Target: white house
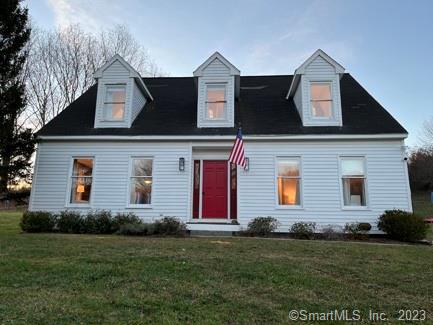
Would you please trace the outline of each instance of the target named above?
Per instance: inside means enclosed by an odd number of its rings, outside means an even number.
[[[376,230],[377,217],[386,209],[412,210],[404,143],[407,132],[343,67],[321,50],[317,51],[291,75],[259,76],[242,76],[239,70],[219,53],[215,53],[194,71],[191,77],[142,78],[130,65],[117,55],[95,72],[96,84],[38,132],[38,148],[29,209],[46,211],[104,209],[114,212],[133,212],[149,222],[164,215],[182,218],[191,230],[238,230],[257,216],[273,216],[280,221],[280,231],[287,231],[291,224],[301,221],[316,222],[318,226],[333,225],[343,226],[348,222],[370,222]],[[231,165],[227,161],[239,125],[242,129],[248,165],[245,169]]]

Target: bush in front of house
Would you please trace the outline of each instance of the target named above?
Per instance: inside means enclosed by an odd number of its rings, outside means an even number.
[[[160,220],[156,221],[154,224],[154,234],[166,236],[167,235],[174,235],[178,236],[185,235],[187,231],[186,225],[184,223],[173,217],[165,217]]]
[[[315,232],[316,228],[316,223],[312,222],[297,222],[292,225],[289,231],[295,239],[313,239],[314,237]]]
[[[78,212],[65,210],[60,212],[57,216],[55,230],[61,233],[65,233],[78,234],[83,232],[84,217]]]
[[[346,223],[345,227],[344,228],[345,233],[348,235],[349,239],[356,239],[363,240],[368,238],[368,233],[371,229],[372,228],[370,223],[360,222],[362,223]]]
[[[344,232],[341,226],[335,225],[327,225],[321,228],[321,238],[327,240],[340,240],[344,238]]]
[[[118,213],[113,217],[112,222],[112,232],[114,233],[119,232],[122,225],[133,224],[133,225],[142,223],[142,220],[137,216],[133,213],[129,212],[130,213]]]
[[[23,213],[23,215],[20,224],[21,229],[26,232],[33,233],[48,232],[52,232],[55,225],[55,217],[52,213],[45,211],[27,211]]]
[[[145,223],[139,222],[141,223],[126,223],[121,225],[117,233],[117,234],[121,235],[130,236],[149,236],[154,234],[155,232],[155,224],[151,223]]]
[[[99,210],[95,211],[91,211],[87,214],[83,220],[82,227],[82,233],[95,234],[112,234],[113,223],[113,219],[110,211],[106,210]]]
[[[385,232],[390,238],[402,241],[411,242],[424,239],[426,236],[428,228],[422,217],[417,216],[412,213],[406,211],[400,210],[394,209],[396,210],[388,210],[383,213],[379,218],[378,227],[381,231]]]
[[[274,218],[269,216],[267,217],[257,217],[248,223],[247,230],[247,234],[254,236],[267,236],[269,235],[277,229],[279,225],[279,222]]]

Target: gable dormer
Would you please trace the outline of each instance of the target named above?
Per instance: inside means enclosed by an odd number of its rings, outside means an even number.
[[[240,71],[219,53],[217,51],[192,73],[197,79],[197,127],[234,127],[234,122],[235,100],[238,92]]]
[[[129,128],[147,101],[153,100],[151,95],[138,72],[129,65],[121,56],[116,54],[93,74],[98,84],[94,128]]]
[[[302,120],[304,126],[342,126],[342,118],[340,88],[340,80],[344,72],[344,68],[324,52],[319,49],[298,68],[295,71],[287,98],[293,98],[294,102]]]

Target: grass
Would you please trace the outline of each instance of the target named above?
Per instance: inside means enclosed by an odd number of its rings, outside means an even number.
[[[433,267],[432,248],[427,246],[370,244],[312,241],[275,240],[247,238],[139,238],[115,236],[46,234],[21,234],[18,225],[20,213],[0,213],[0,323],[44,324],[141,323],[289,323],[288,312],[293,309],[303,309],[313,312],[324,312],[336,309],[360,310],[364,318],[363,323],[369,323],[367,317],[369,309],[386,312],[390,319],[394,319],[399,309],[425,309],[432,321],[433,305]]]

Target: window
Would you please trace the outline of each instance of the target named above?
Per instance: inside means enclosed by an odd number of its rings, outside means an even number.
[[[106,94],[104,104],[104,120],[123,120],[125,112],[125,99],[126,85],[106,85]]]
[[[90,203],[91,189],[92,185],[93,163],[93,158],[73,158],[73,166],[71,180],[71,184],[70,203],[75,204],[86,204]]]
[[[310,97],[311,99],[311,104],[312,116],[318,118],[331,118],[332,114],[333,108],[331,89],[331,83],[321,82],[323,83],[311,83],[310,89],[311,89]]]
[[[151,204],[152,183],[153,183],[152,175],[153,163],[152,159],[146,158],[132,158],[132,164],[130,180],[130,193],[129,204],[134,205],[147,205]]]
[[[300,162],[300,158],[279,158],[277,161],[277,181],[278,201],[278,205],[285,206],[300,206],[300,191],[301,185]]]
[[[207,110],[206,117],[209,119],[225,119],[226,95],[226,84],[213,84],[211,85],[207,85],[206,102]]]
[[[342,184],[343,192],[344,206],[366,206],[365,183],[366,179],[365,174],[365,165],[363,157],[349,157],[345,158],[341,158],[341,166]]]

